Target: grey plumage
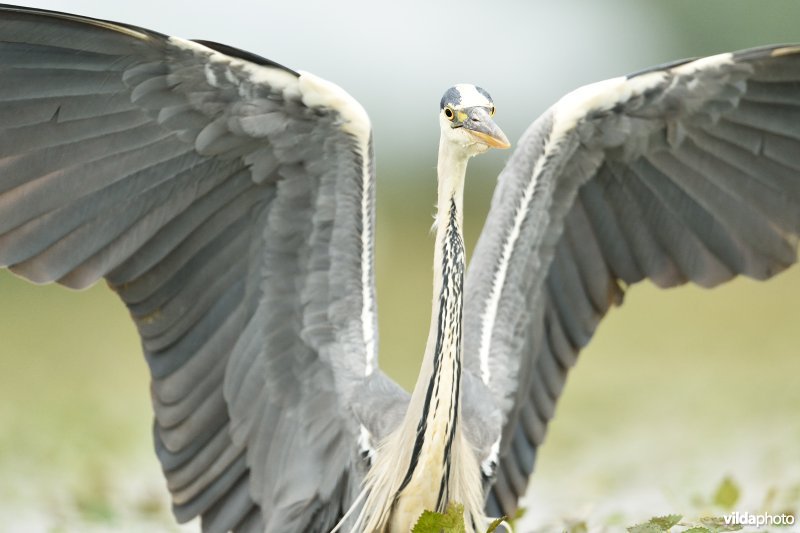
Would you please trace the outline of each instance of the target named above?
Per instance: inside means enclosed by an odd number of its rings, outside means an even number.
[[[492,207],[468,272],[465,324],[466,365],[479,376],[482,333],[491,322],[488,348],[491,377],[488,384],[504,413],[496,482],[488,499],[488,513],[513,515],[533,467],[533,462],[569,370],[609,307],[621,303],[625,287],[647,278],[663,288],[691,282],[710,288],[739,275],[765,280],[797,261],[797,240],[800,233],[800,122],[794,119],[800,104],[800,49],[793,47],[767,47],[647,72],[598,88],[598,100],[576,100],[570,104],[589,102],[573,125],[557,132],[564,99],[529,128],[501,176]],[[486,319],[504,245],[512,231],[515,214],[532,179],[537,180],[509,261],[494,321]]]
[[[0,263],[34,281],[85,287],[104,275],[129,308],[139,331],[153,378],[154,438],[179,521],[202,515],[205,531],[328,531],[348,505],[362,478],[354,448],[359,426],[339,390],[363,379],[366,347],[360,340],[362,234],[361,195],[374,193],[361,182],[374,179],[370,165],[365,173],[353,139],[338,129],[335,110],[304,105],[300,95],[285,94],[239,62],[203,46],[172,40],[154,33],[76,17],[19,8],[4,8],[0,15],[3,127],[0,208]],[[274,79],[295,82],[296,73],[267,65]],[[341,308],[345,321],[328,315],[328,308]],[[360,290],[349,290],[353,276]]]
[[[373,273],[374,165],[369,128],[341,95],[298,73],[258,56],[214,43],[185,41],[135,27],[7,5],[0,13],[0,264],[35,282],[84,288],[104,276],[126,304],[138,328],[152,377],[155,445],[179,521],[201,515],[204,531],[329,531],[354,502],[375,448],[402,422],[410,396],[377,369]],[[740,274],[763,280],[796,262],[800,220],[800,48],[769,47],[705,60],[670,64],[580,90],[559,102],[530,127],[503,172],[464,286],[464,368],[460,423],[486,477],[488,514],[512,514],[524,490],[569,369],[609,308],[622,302],[625,287],[647,278],[664,287],[690,282],[712,287]]]

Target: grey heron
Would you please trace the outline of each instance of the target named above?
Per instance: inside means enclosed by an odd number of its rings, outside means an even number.
[[[350,96],[327,82],[223,45],[170,38],[141,28],[9,6],[2,11],[3,83],[4,137],[0,189],[0,263],[31,280],[83,287],[105,276],[132,311],[153,376],[156,445],[180,520],[201,514],[207,530],[329,530],[357,498],[366,472],[365,524],[395,525],[407,507],[440,507],[451,499],[464,503],[475,523],[481,520],[482,475],[487,479],[489,515],[513,512],[566,374],[609,306],[621,298],[622,286],[648,277],[665,286],[691,281],[711,286],[739,274],[765,279],[795,261],[798,229],[797,124],[797,48],[775,47],[673,65],[587,87],[565,97],[531,127],[506,167],[464,287],[463,352],[461,348],[459,199],[467,157],[484,146],[468,142],[465,151],[442,153],[435,284],[430,341],[417,386],[411,399],[377,369],[372,262],[374,172],[368,118]],[[475,115],[488,114],[492,103],[476,89],[463,86],[445,95],[440,111],[444,147]]]

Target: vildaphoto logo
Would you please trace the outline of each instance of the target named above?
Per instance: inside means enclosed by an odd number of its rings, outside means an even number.
[[[744,525],[760,527],[769,525],[780,526],[790,526],[795,524],[795,516],[791,514],[770,514],[766,513],[756,514],[750,513],[746,512],[736,512],[723,516],[724,521],[726,525]]]

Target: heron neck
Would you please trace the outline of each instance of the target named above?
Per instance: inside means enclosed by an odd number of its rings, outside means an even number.
[[[407,471],[400,492],[407,488],[413,492],[426,492],[433,497],[427,508],[443,511],[450,499],[451,463],[454,447],[459,445],[460,392],[462,357],[462,295],[465,258],[462,230],[462,212],[464,180],[468,158],[455,146],[443,139],[440,144],[438,167],[438,199],[437,204],[432,317],[428,340],[420,374],[412,398],[406,422],[416,428],[414,444]]]
[[[424,510],[444,511],[449,502],[464,504],[465,516],[471,517],[466,530],[473,533],[473,524],[482,523],[483,497],[480,480],[479,464],[459,427],[460,413],[462,342],[462,294],[465,263],[462,233],[462,214],[464,180],[468,156],[463,150],[442,139],[439,150],[437,215],[432,314],[430,332],[418,380],[402,424],[382,442],[376,453],[373,464],[365,479],[366,500],[355,531],[409,532]]]
[[[462,216],[464,182],[468,159],[455,145],[442,138],[440,144],[437,168],[438,182],[436,225],[436,241],[434,253],[434,259],[433,310],[435,315],[437,308],[437,299],[441,291],[444,278],[446,263],[449,259],[460,259],[462,263],[460,268],[463,272],[463,252],[460,258],[449,258],[444,254],[448,249],[449,240],[457,236],[462,253],[463,251]],[[435,330],[432,326],[431,333]]]

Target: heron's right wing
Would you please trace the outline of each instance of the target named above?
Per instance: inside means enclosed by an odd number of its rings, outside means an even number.
[[[342,90],[309,74],[299,74],[260,57],[219,44],[187,41],[124,25],[58,13],[8,6],[0,8],[0,264],[37,283],[57,282],[80,289],[104,276],[128,307],[137,326],[151,373],[155,444],[173,497],[174,512],[181,521],[202,515],[204,531],[327,531],[349,505],[361,479],[357,442],[363,434],[353,410],[353,391],[369,376],[377,376],[373,263],[374,176],[369,122],[362,108]]]
[[[524,494],[534,461],[568,372],[607,311],[622,300],[624,288],[646,278],[665,288],[690,282],[711,288],[740,274],[766,280],[797,261],[797,240],[800,233],[800,46],[762,48],[670,65],[588,86],[567,95],[530,127],[500,177],[490,213],[467,273],[465,311],[465,366],[489,388],[503,416],[503,432],[484,468],[487,474],[497,473],[488,504],[490,513],[513,515],[519,498]]]

